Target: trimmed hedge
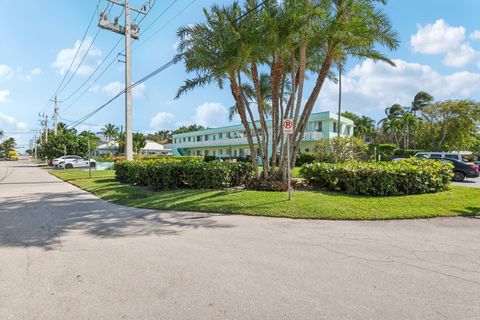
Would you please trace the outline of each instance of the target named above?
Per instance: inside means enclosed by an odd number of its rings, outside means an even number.
[[[170,156],[166,155],[158,156],[150,156],[134,155],[134,161],[163,160],[167,161],[172,160],[172,162],[203,162],[205,157],[201,156]],[[108,155],[106,156],[102,156],[93,158],[97,161],[110,162],[118,162],[125,161],[125,156],[114,156]]]
[[[149,161],[124,161],[115,163],[115,171],[116,179],[133,184],[151,187],[157,190],[167,190],[181,188],[196,188],[217,189],[245,185],[251,178],[253,174],[253,166],[249,163],[209,162],[168,162],[164,160],[153,160]]]
[[[430,193],[442,191],[447,189],[453,174],[452,165],[446,162],[411,158],[406,160],[389,162],[369,162],[365,163],[355,162],[338,164],[320,163],[316,162],[311,164],[307,164],[302,167],[300,171],[301,176],[306,179],[307,183],[313,187],[322,188],[334,191],[340,191],[357,195],[384,196]]]

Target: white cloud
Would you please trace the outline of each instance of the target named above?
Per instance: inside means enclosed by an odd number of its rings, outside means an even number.
[[[378,63],[368,60],[357,65],[342,78],[342,105],[345,110],[361,113],[368,113],[375,116],[381,116],[385,108],[393,104],[398,103],[405,106],[409,106],[415,94],[419,91],[426,91],[433,95],[437,100],[461,98],[479,98],[480,86],[480,73],[474,73],[465,71],[453,73],[448,75],[442,75],[430,66],[398,60],[393,60],[398,67],[392,67],[383,63]],[[338,103],[338,85],[328,80],[325,84],[320,96],[317,109],[335,111]]]
[[[111,96],[115,96],[116,95],[120,92],[125,89],[125,85],[123,83],[116,81],[117,82],[112,82],[104,86],[101,90],[105,93]],[[132,89],[132,95],[133,97],[140,98],[144,96],[145,89],[145,85],[142,83]]]
[[[100,85],[95,85],[91,87],[87,90],[90,92],[92,92],[96,93],[100,91],[101,87]]]
[[[125,86],[121,83],[117,81],[118,82],[112,82],[106,85],[102,88],[102,92],[103,92],[111,96],[114,96],[123,90]]]
[[[175,128],[176,126],[176,118],[174,114],[166,112],[159,112],[151,119],[150,123],[150,127],[156,129],[167,129],[171,130]]]
[[[14,73],[12,69],[8,66],[4,64],[0,64],[0,78],[10,79],[13,77]]]
[[[206,127],[218,127],[224,125],[228,122],[228,110],[222,104],[218,103],[207,102],[198,106],[196,110],[195,119],[195,123],[202,125]]]
[[[33,78],[34,77],[40,75],[42,72],[43,71],[39,68],[35,68],[31,70],[30,69],[29,73],[25,76],[27,80],[32,80]]]
[[[476,30],[470,34],[469,37],[470,39],[475,40],[480,40],[480,30]]]
[[[462,44],[465,39],[465,27],[453,27],[448,25],[443,19],[439,19],[432,24],[428,24],[424,26],[418,25],[416,34],[411,36],[410,43],[414,52],[429,54],[445,53],[457,48]]]
[[[8,96],[10,95],[10,91],[8,90],[0,90],[0,103],[8,101]]]
[[[28,127],[26,123],[18,121],[13,117],[0,112],[0,126],[5,129],[24,130]]]
[[[476,51],[471,47],[469,43],[464,43],[460,47],[448,52],[442,61],[444,65],[455,67],[462,67],[480,58],[480,53]]]
[[[53,67],[57,69],[60,75],[64,75],[67,71],[71,64],[74,57],[75,59],[71,71],[74,71],[78,66],[83,57],[86,53],[92,42],[92,38],[87,36],[81,46],[81,41],[77,40],[73,48],[66,48],[61,50],[57,55],[56,60],[52,64]],[[78,70],[77,73],[81,75],[88,75],[92,73],[95,68],[100,62],[99,58],[101,57],[102,53],[99,49],[92,45],[87,55]],[[75,53],[79,48],[79,52],[75,58]]]

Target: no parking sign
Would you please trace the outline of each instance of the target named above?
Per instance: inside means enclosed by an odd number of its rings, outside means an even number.
[[[291,119],[284,119],[283,122],[283,130],[284,134],[292,134],[293,132],[293,126],[294,128],[293,120]]]

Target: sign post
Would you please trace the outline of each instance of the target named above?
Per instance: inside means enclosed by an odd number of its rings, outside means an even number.
[[[290,154],[290,136],[293,132],[294,124],[292,119],[284,119],[283,122],[283,132],[286,136],[287,142],[286,140],[287,156],[287,169],[288,189],[288,200],[291,200],[291,176],[290,161],[291,163]]]
[[[89,174],[89,178],[91,178],[91,168],[90,153],[91,155],[90,146],[90,140],[87,141],[88,145],[88,160]]]

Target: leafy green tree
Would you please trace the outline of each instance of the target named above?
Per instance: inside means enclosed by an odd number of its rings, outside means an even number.
[[[66,153],[70,155],[77,155],[82,157],[86,157],[88,153],[88,140],[85,136],[78,135],[74,132],[68,130],[63,132],[56,135],[49,136],[48,142],[42,142],[38,150],[39,156],[43,159],[51,159],[56,158],[62,156]]]
[[[398,104],[393,104],[392,106],[385,109],[385,115],[387,116],[379,121],[379,126],[383,127],[384,123],[388,122],[394,119],[398,119],[401,118],[406,111],[405,108]]]
[[[139,154],[146,144],[146,136],[141,133],[136,132],[138,133],[133,133],[132,137],[133,147],[133,151],[137,154]],[[118,137],[117,141],[119,145],[119,152],[124,154],[125,150],[125,135],[124,133],[120,133]]]
[[[15,145],[16,147],[16,142],[14,138],[12,137],[11,137],[7,139],[1,144],[1,149],[5,151],[5,153],[9,152],[10,151],[14,151]]]
[[[152,134],[148,134],[147,136],[147,140],[156,141],[154,142],[163,143],[171,143],[172,139],[172,131],[170,130],[160,130]]]
[[[319,141],[315,148],[315,154],[316,160],[320,162],[339,163],[349,161],[356,161],[367,160],[368,156],[368,145],[359,138],[355,137],[343,138],[345,137],[336,137],[331,139],[327,139]]]
[[[434,151],[455,151],[468,150],[475,147],[478,136],[478,129],[480,125],[480,103],[472,100],[448,100],[434,103],[427,106],[422,109],[422,125],[418,127],[417,132],[418,146],[423,149]]]
[[[134,133],[132,137],[133,143],[133,150],[136,152],[134,153],[140,154],[142,148],[143,149],[145,147],[146,143],[147,140],[145,135],[137,132],[138,133]]]
[[[354,121],[354,136],[360,138],[366,142],[370,141],[376,136],[375,120],[367,116],[359,116],[353,113],[347,111],[342,113],[343,117],[350,119]]]
[[[282,120],[292,118],[295,124],[294,133],[289,137],[293,168],[309,118],[326,79],[332,76],[331,67],[336,63],[343,62],[349,57],[394,63],[376,49],[382,47],[393,50],[398,47],[398,36],[392,29],[390,21],[373,0],[355,0],[267,1],[260,10],[258,0],[247,0],[242,7],[236,2],[222,7],[214,5],[209,10],[205,10],[206,22],[180,28],[178,32],[179,42],[179,59],[185,63],[187,72],[195,74],[194,78],[186,80],[177,93],[177,98],[189,90],[215,83],[220,88],[228,85],[247,138],[253,165],[257,168],[257,148],[263,164],[262,176],[266,179],[278,169],[282,170],[285,178],[287,160],[285,138],[281,129]],[[313,76],[314,85],[310,94],[304,93],[304,84],[307,73]],[[259,69],[269,75],[270,90],[261,90],[261,75]],[[255,104],[248,102],[243,89],[246,83],[253,88]],[[270,162],[268,151],[271,145],[272,157]],[[254,114],[258,115],[259,123],[255,123]],[[267,120],[269,116],[272,123],[270,130]],[[265,105],[271,105],[271,111],[265,109]]]
[[[206,128],[204,126],[195,124],[191,124],[193,125],[183,126],[182,126],[172,132],[172,134],[178,134],[190,132],[202,130],[205,130]]]
[[[107,141],[108,142],[113,141],[111,140],[119,136],[119,129],[114,124],[108,123],[101,129],[101,133]]]
[[[96,147],[100,144],[101,140],[100,137],[99,137],[94,133],[92,131],[84,130],[78,135],[85,138],[86,138],[90,145],[90,150],[92,151],[96,150]]]

